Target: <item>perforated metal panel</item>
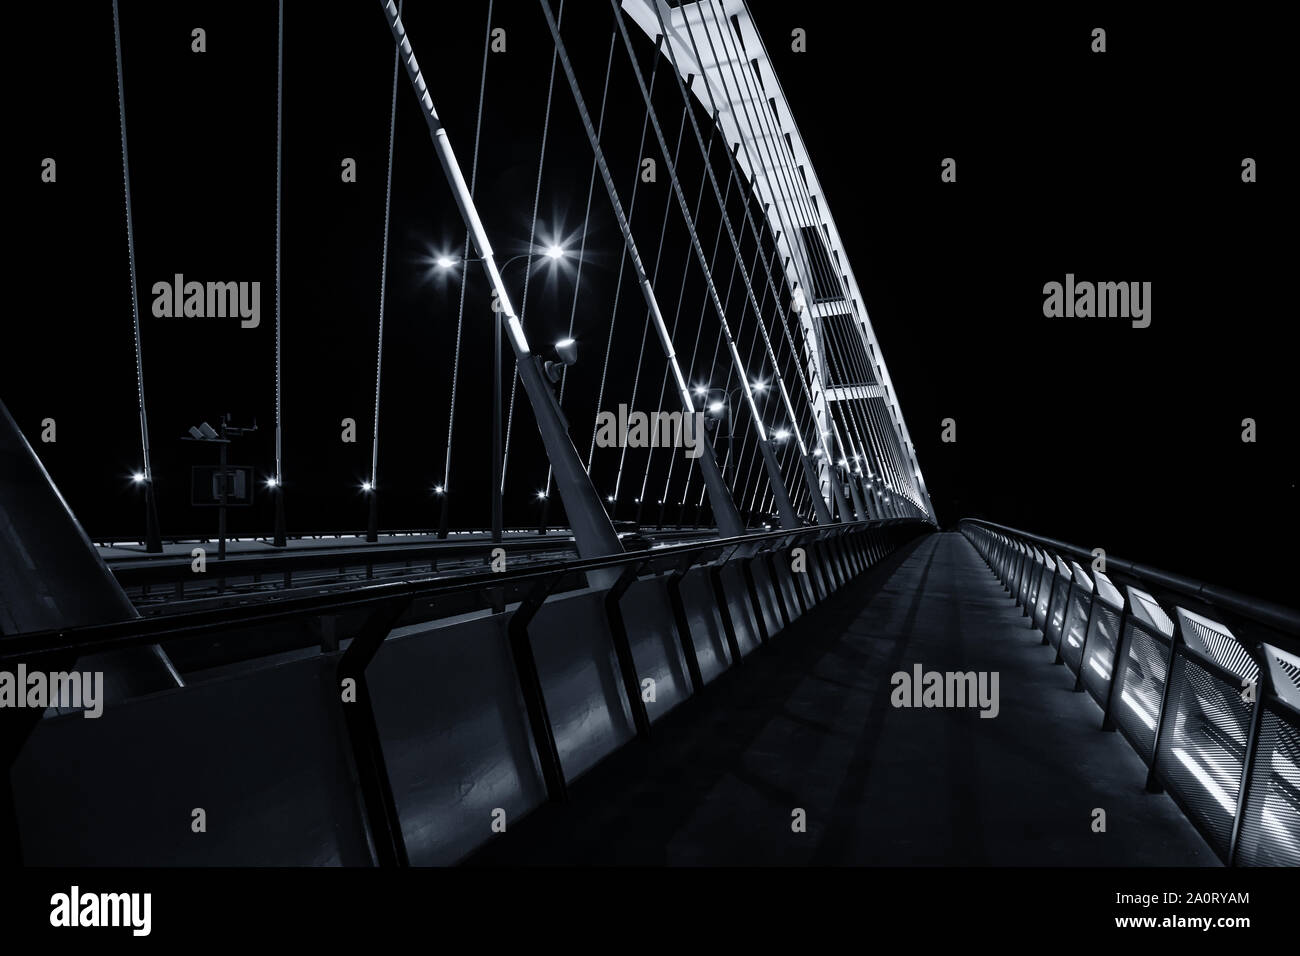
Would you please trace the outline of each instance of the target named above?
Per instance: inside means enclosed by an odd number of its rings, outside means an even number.
[[[1267,661],[1273,687],[1278,696],[1293,709],[1300,713],[1300,657],[1269,644],[1263,644],[1265,660]]]
[[[1239,687],[1222,679],[1193,657],[1181,653],[1176,656],[1156,762],[1157,775],[1221,855],[1227,855],[1239,792],[1250,719],[1250,706],[1243,700]]]
[[[1036,553],[1031,550],[1025,554],[1024,565],[1020,576],[1018,602],[1021,607],[1028,607],[1028,596],[1033,575],[1038,567]]]
[[[1050,559],[1044,567],[1038,590],[1033,617],[1034,627],[1039,630],[1044,630],[1051,595],[1054,587],[1055,571]]]
[[[1026,595],[1025,608],[1031,622],[1036,608],[1038,587],[1042,577],[1043,559],[1041,552],[1034,550],[1034,557],[1026,583]]]
[[[1195,652],[1213,661],[1244,680],[1255,680],[1258,675],[1258,668],[1252,657],[1224,625],[1179,607],[1175,609],[1183,641]]]
[[[1105,706],[1113,671],[1120,619],[1119,613],[1096,596],[1085,647],[1085,655],[1081,673],[1084,687],[1099,705]]]
[[[1054,581],[1052,596],[1049,607],[1050,613],[1045,632],[1051,646],[1059,649],[1064,622],[1067,609],[1067,601],[1069,596],[1070,582],[1066,577],[1058,572]]]
[[[1296,726],[1297,715],[1283,707],[1269,704],[1262,718],[1257,751],[1240,832],[1235,862],[1240,865],[1300,866],[1300,730]]]
[[[1062,657],[1069,670],[1076,674],[1080,673],[1084,644],[1092,602],[1092,595],[1077,579],[1069,599],[1069,605],[1062,631]]]
[[[1167,673],[1170,640],[1130,617],[1125,629],[1128,646],[1121,686],[1117,690],[1112,705],[1112,715],[1118,727],[1146,762],[1150,763],[1155,734]]]

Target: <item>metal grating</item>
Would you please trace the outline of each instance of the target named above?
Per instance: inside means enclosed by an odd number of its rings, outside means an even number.
[[[1181,634],[1184,641],[1191,649],[1213,661],[1245,681],[1255,681],[1258,677],[1258,667],[1251,656],[1225,626],[1179,607],[1176,611],[1181,627]]]
[[[1025,556],[1023,569],[1019,580],[1018,604],[1023,608],[1028,606],[1028,597],[1033,573],[1038,568],[1036,552],[1027,549]]]
[[[1295,724],[1293,715],[1288,720],[1268,705],[1262,717],[1257,751],[1241,826],[1235,863],[1242,865],[1300,866],[1300,731]]]
[[[830,256],[823,225],[806,225],[798,227],[805,254],[805,262],[811,269],[811,289],[813,302],[842,301],[844,297],[840,278]]]
[[[1129,585],[1127,589],[1132,614],[1145,624],[1157,632],[1169,637],[1173,634],[1174,626],[1172,621],[1156,600],[1148,593]]]
[[[1047,622],[1046,634],[1052,647],[1059,649],[1065,617],[1070,586],[1068,578],[1058,573],[1055,579],[1049,607],[1050,612],[1050,618]]]
[[[1035,628],[1045,633],[1046,618],[1051,595],[1053,590],[1055,573],[1054,566],[1049,557],[1045,564],[1039,586],[1033,617],[1033,623]]]
[[[1216,676],[1193,657],[1177,655],[1156,762],[1157,775],[1200,828],[1222,858],[1227,856],[1239,792],[1251,713],[1238,688]]]
[[[1095,604],[1092,613],[1092,619],[1085,646],[1086,650],[1082,673],[1083,684],[1095,701],[1104,708],[1112,676],[1120,618],[1118,613],[1099,598],[1094,598]]]
[[[1300,712],[1300,657],[1266,643],[1263,647],[1274,690],[1281,699]]]
[[[1091,593],[1077,579],[1070,598],[1068,610],[1062,632],[1061,652],[1064,662],[1072,673],[1079,674],[1081,666],[1086,634],[1093,597]]]
[[[1167,664],[1170,647],[1169,641],[1134,619],[1130,619],[1125,630],[1128,646],[1122,684],[1118,690],[1112,703],[1113,717],[1117,725],[1144,760],[1149,764],[1167,675]]]

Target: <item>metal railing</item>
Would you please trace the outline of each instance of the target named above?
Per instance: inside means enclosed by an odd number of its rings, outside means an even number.
[[[108,568],[143,614],[167,610],[166,604],[211,594],[245,596],[257,593],[271,598],[292,588],[383,577],[407,576],[425,571],[462,573],[489,562],[495,549],[506,546],[513,557],[525,555],[538,560],[561,560],[577,555],[573,538],[558,535],[538,536],[535,531],[495,543],[487,538],[437,541],[387,541],[376,544],[361,543],[363,536],[352,536],[337,547],[309,547],[236,553],[219,560],[215,554],[207,555],[203,573],[195,572],[189,552],[167,557],[153,556],[112,560]],[[644,548],[654,543],[713,537],[704,530],[673,530],[656,533],[652,542],[638,534],[623,535],[626,549]],[[203,541],[188,542],[200,547]]]
[[[1167,790],[1225,864],[1233,865],[1300,865],[1300,612],[1184,577],[989,522],[966,519],[959,526],[1050,647],[1075,677],[1075,691],[1086,691],[1102,710],[1102,730],[1120,730],[1148,766],[1148,790]]]
[[[508,612],[508,647],[549,799],[564,799],[566,779],[527,627],[549,595],[585,587],[603,592],[606,623],[638,737],[647,735],[650,727],[619,602],[623,595],[642,575],[663,575],[693,695],[703,687],[690,624],[679,591],[681,579],[694,568],[707,568],[732,667],[742,661],[733,616],[737,599],[726,595],[721,576],[724,565],[738,564],[760,644],[770,638],[754,572],[755,562],[763,562],[767,609],[779,609],[779,630],[912,538],[933,528],[920,519],[888,519],[749,534],[732,538],[687,543],[599,558],[528,562],[501,572],[478,572],[454,578],[412,578],[378,581],[353,589],[240,606],[214,608],[122,622],[0,638],[0,668],[26,667],[29,671],[68,666],[85,656],[162,643],[175,658],[184,645],[207,638],[223,646],[240,645],[250,665],[278,648],[268,647],[268,635],[289,628],[300,634],[314,630],[303,625],[332,618],[331,632],[351,637],[322,645],[321,652],[337,652],[336,681],[355,680],[355,700],[340,704],[349,740],[348,753],[359,783],[364,821],[377,865],[406,865],[409,860],[385,759],[383,741],[366,676],[370,662],[393,629],[464,612],[466,599],[497,613]],[[42,715],[40,710],[0,710],[0,754],[9,770]],[[807,574],[777,576],[778,560],[796,546],[807,550]],[[17,834],[17,817],[12,806],[0,807],[0,841]]]

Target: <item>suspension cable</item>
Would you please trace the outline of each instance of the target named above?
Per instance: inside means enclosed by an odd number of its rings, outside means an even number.
[[[640,347],[629,407],[634,410],[638,392],[640,379],[645,357],[645,348],[651,324],[649,307],[647,306]],[[655,260],[650,279],[652,288],[657,282],[664,246],[664,242],[672,204],[670,196],[666,196],[664,212]],[[628,444],[623,442],[621,451],[613,495],[617,504]],[[674,154],[674,164],[678,158],[685,128],[685,110],[684,108]],[[646,470],[648,474],[649,462],[647,457]],[[636,503],[640,506],[641,501],[639,497]],[[653,441],[649,452],[653,451]]]
[[[142,472],[146,482],[152,482],[151,457],[144,388],[141,337],[133,230],[133,219],[127,141],[123,69],[118,0],[113,0],[113,16],[122,159],[125,199],[125,211],[131,293],[138,407],[142,446]]]
[[[675,339],[683,305],[686,286],[689,276],[691,259],[693,250],[688,246],[684,254],[682,278],[669,339]],[[677,457],[670,456],[669,465],[661,498],[658,525],[662,528],[664,515],[667,507],[673,470]],[[697,222],[702,205],[707,178],[702,175],[695,205],[692,214],[692,223]],[[702,327],[703,305],[702,305],[701,322],[697,323],[695,341],[690,361],[686,368],[688,374],[692,373]],[[710,133],[704,156],[704,163],[711,162],[711,152],[717,128],[715,124],[710,127]],[[657,407],[662,407],[671,367],[666,367],[664,373]],[[712,255],[715,256],[721,236],[721,224],[719,224]],[[684,487],[682,502],[685,500],[686,489]]]
[[[277,38],[276,149],[275,249],[275,323],[275,367],[274,371],[275,411],[274,417],[275,439],[275,482],[278,490],[283,488],[282,458],[281,311],[281,229],[282,207],[282,133],[284,0],[279,0],[278,7]]]
[[[841,295],[850,305],[852,318],[856,319],[856,304],[848,287],[847,280],[831,262],[830,250],[826,248],[818,248],[819,257],[823,264],[827,276],[841,291]],[[810,208],[813,204],[806,179],[805,178],[802,191],[790,185],[790,193],[796,203],[803,204],[811,222],[820,223],[821,217],[815,209]],[[900,478],[906,474],[903,486],[898,489],[903,496],[918,502],[920,495],[919,488],[911,476],[909,468],[904,467],[899,474]],[[782,141],[785,149],[776,148],[784,155],[781,163],[773,163],[789,181],[790,172],[786,160],[793,161],[788,142],[783,142],[783,138],[773,135],[774,141]],[[866,360],[865,347],[859,336],[852,336],[855,348],[849,350],[850,355],[860,366],[864,364],[869,368],[870,362]],[[887,446],[891,457],[896,454],[902,458],[897,462],[901,466],[908,455],[903,451],[901,434],[896,434],[891,448]],[[719,21],[717,12],[710,3],[710,9],[719,34],[725,46],[730,31],[725,30]],[[743,59],[737,38],[730,36],[736,59]],[[868,398],[862,403],[869,418],[876,410]],[[759,111],[769,125],[773,125],[773,118],[764,111]],[[870,381],[878,381],[878,376],[869,372]],[[854,407],[851,402],[845,402],[850,412]],[[916,498],[912,499],[909,488],[916,492]],[[751,95],[757,100],[758,94],[754,93],[751,83]],[[918,504],[922,510],[928,510],[927,506]],[[733,66],[732,71],[734,77],[735,71]],[[748,108],[745,114],[748,118]],[[896,427],[896,431],[902,431]],[[701,20],[703,24],[703,14]]]
[[[445,453],[443,482],[441,486],[445,509],[447,500],[450,496],[450,477],[460,355],[461,351],[464,309],[466,293],[467,261],[470,248],[470,234],[466,229],[461,260],[460,284],[452,374],[451,395]],[[476,122],[469,188],[471,198],[474,194],[484,106],[486,77],[490,48],[494,0],[489,0],[488,5]]]
[[[758,163],[757,168],[778,170],[783,174],[785,170],[772,160],[771,153],[765,138],[761,139],[756,132],[748,101],[752,99],[757,104],[762,92],[755,89],[750,74],[740,71],[746,78],[743,87],[732,58],[743,59],[734,37],[730,35],[719,20],[716,9],[710,4],[709,9],[728,60],[728,68],[743,110],[744,119],[751,138],[762,147],[768,158],[767,163]],[[818,431],[818,442],[823,453],[830,457],[832,453],[813,407],[813,390],[804,374],[802,366],[797,360],[794,366],[808,403],[813,419],[813,425]],[[780,204],[776,210],[791,237],[789,243],[792,250],[796,249],[792,225],[782,210],[788,211],[786,194],[779,182],[769,176]],[[721,62],[713,42],[713,36],[701,12],[701,26],[715,61]],[[756,107],[760,124],[771,124],[772,118],[769,113]],[[833,433],[838,434],[831,406],[828,400],[825,413],[831,424]],[[786,323],[782,320],[781,329],[792,351],[796,351]],[[699,52],[690,23],[687,19],[687,32],[693,49],[698,57]],[[719,67],[720,78],[727,97],[731,100],[731,92],[725,76]],[[754,162],[748,146],[743,146],[752,166]],[[814,364],[813,382],[815,386],[817,377]],[[772,281],[770,269],[767,280]],[[838,494],[833,496],[838,500]]]
[[[575,326],[577,306],[581,282],[595,182],[599,164],[597,156],[593,156],[580,245],[571,309],[568,326],[568,337],[572,338]],[[616,38],[616,34],[611,30],[610,47],[607,59],[607,65],[596,132],[597,143],[602,138]],[[562,409],[567,381],[568,365],[562,368],[558,402]],[[548,460],[547,475],[543,495],[544,499],[549,497],[553,475],[553,466]]]
[[[524,284],[519,315],[519,321],[521,328],[525,320],[530,279],[532,270],[537,214],[544,171],[558,52],[557,48],[553,53],[547,95],[531,219],[528,249],[526,253]],[[511,378],[511,388],[502,460],[502,471],[498,479],[500,483],[499,491],[504,494],[517,389],[520,378],[518,372],[518,357],[514,363],[514,373]],[[557,17],[557,24],[562,22],[565,0],[560,0]]]
[[[372,462],[370,482],[371,494],[377,494],[377,469],[379,446],[379,423],[385,312],[387,267],[391,210],[393,162],[395,139],[395,120],[401,47],[395,43],[386,186],[381,261],[381,272],[378,325],[374,409],[372,440]],[[399,0],[397,15],[401,16],[403,0]]]
[[[587,470],[590,474],[595,448],[598,419],[605,389],[619,304],[625,271],[629,256],[625,245],[620,261],[610,322],[596,406],[596,415],[593,421],[593,428],[587,463]],[[639,184],[641,180],[641,171],[638,163],[626,215],[629,229],[634,218]],[[650,118],[648,109],[643,123],[637,157],[644,156],[646,136]],[[657,45],[650,83],[650,88],[652,93],[660,61],[659,50]]]

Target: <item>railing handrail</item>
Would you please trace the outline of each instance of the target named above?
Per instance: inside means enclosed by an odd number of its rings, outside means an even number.
[[[1114,557],[1106,552],[1105,561],[1108,574],[1114,570],[1160,589],[1202,604],[1221,609],[1241,618],[1294,637],[1300,637],[1300,612],[1286,606],[1174,573]],[[963,518],[960,523],[970,523],[1004,534],[1013,535],[1047,549],[1081,559],[1080,563],[1088,567],[1095,556],[1092,551],[1072,544],[981,519]]]
[[[365,585],[332,594],[319,594],[251,605],[202,609],[169,615],[11,635],[0,636],[0,663],[60,654],[85,655],[250,624],[350,609],[392,600],[460,593],[563,574],[574,574],[714,551],[723,551],[790,538],[790,544],[813,538],[820,540],[852,530],[913,524],[931,524],[925,519],[908,517],[858,521],[776,530],[628,552],[596,558],[531,563],[515,570],[477,573],[416,581],[400,578]]]
[[[212,559],[207,575],[214,579],[338,568],[426,561],[437,559],[458,560],[489,554],[495,548],[507,545],[514,551],[528,553],[549,552],[572,552],[576,549],[572,537],[540,537],[534,533],[531,537],[497,542],[488,539],[411,543],[377,543],[350,545],[338,548],[318,547],[289,550],[239,552],[219,560]],[[190,553],[162,556],[143,556],[109,561],[109,569],[122,586],[163,585],[194,580]]]

